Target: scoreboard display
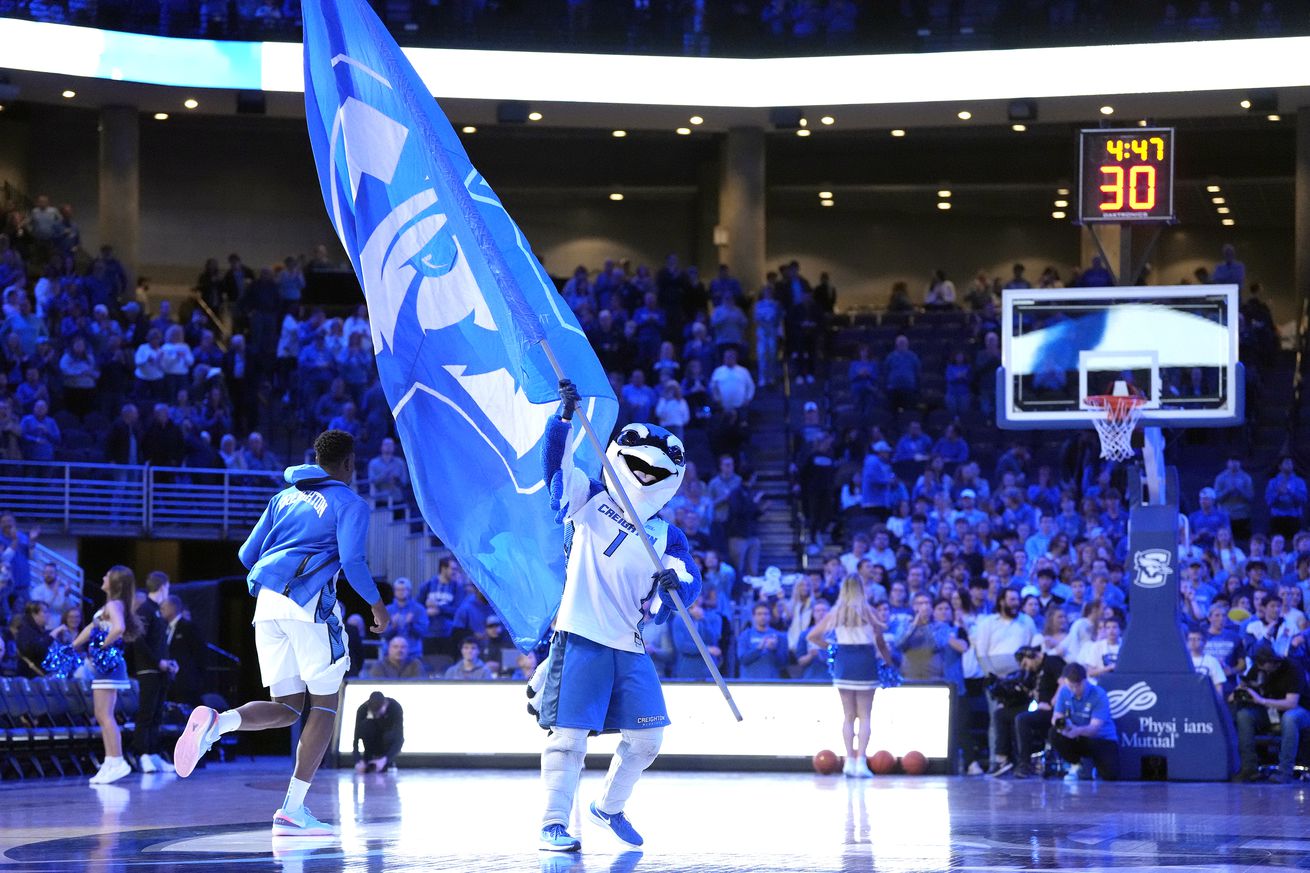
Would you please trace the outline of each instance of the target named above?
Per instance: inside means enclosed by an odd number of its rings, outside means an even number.
[[[1080,219],[1082,223],[1155,222],[1170,222],[1174,220],[1174,128],[1098,129],[1080,131]]]

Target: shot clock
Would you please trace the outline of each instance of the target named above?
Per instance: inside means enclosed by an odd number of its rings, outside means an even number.
[[[1174,152],[1174,130],[1170,128],[1139,128],[1122,129],[1089,129],[1080,131],[1080,219],[1082,223],[1139,222],[1169,222],[1174,220],[1173,187]]]

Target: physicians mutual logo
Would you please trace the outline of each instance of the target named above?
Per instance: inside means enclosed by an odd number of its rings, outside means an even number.
[[[1117,720],[1130,713],[1146,711],[1154,707],[1158,702],[1158,696],[1145,681],[1139,681],[1124,689],[1108,690],[1107,695],[1112,717]]]
[[[1145,588],[1157,588],[1163,586],[1173,571],[1171,564],[1172,554],[1169,550],[1161,549],[1147,549],[1136,552],[1134,556],[1134,566],[1135,572],[1134,585]]]

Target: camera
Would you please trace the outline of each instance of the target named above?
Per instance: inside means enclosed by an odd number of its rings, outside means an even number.
[[[1250,690],[1244,687],[1239,687],[1233,691],[1233,699],[1235,703],[1245,705],[1253,704],[1254,701]]]

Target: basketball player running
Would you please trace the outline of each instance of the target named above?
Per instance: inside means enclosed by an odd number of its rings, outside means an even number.
[[[374,633],[384,632],[389,617],[364,559],[369,513],[368,503],[351,488],[355,470],[354,437],[341,430],[327,430],[314,441],[316,464],[287,468],[284,479],[291,485],[273,497],[238,555],[249,571],[248,588],[257,599],[254,620],[256,644],[263,681],[273,700],[255,701],[221,713],[203,705],[196,708],[175,748],[174,761],[178,776],[189,776],[197,762],[221,735],[237,730],[250,731],[287,727],[299,721],[308,697],[309,713],[298,743],[295,768],[285,800],[272,819],[274,836],[321,836],[335,833],[332,827],[317,820],[304,805],[305,796],[331,738],[339,690],[349,663],[336,582],[339,573],[372,607]]]
[[[618,481],[592,481],[565,458],[573,413],[581,398],[568,380],[561,382],[562,411],[548,423],[543,455],[546,478],[565,530],[566,582],[549,657],[533,680],[538,723],[549,731],[540,762],[546,798],[539,848],[551,852],[577,852],[582,843],[567,830],[590,733],[621,732],[621,737],[600,797],[588,807],[591,819],[631,848],[643,846],[643,839],[624,815],[624,807],[641,775],[657,756],[668,719],[658,675],[641,636],[643,602],[659,596],[652,608],[659,623],[675,612],[669,591],[674,589],[690,604],[702,585],[685,534],[655,516],[676,492],[686,470],[682,444],[676,436],[651,424],[627,424],[606,451]],[[623,486],[640,518],[628,519],[615,492]],[[647,536],[666,569],[655,571],[639,536]]]

